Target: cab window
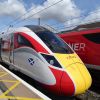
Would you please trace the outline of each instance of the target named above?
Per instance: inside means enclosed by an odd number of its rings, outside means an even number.
[[[53,51],[51,52],[58,53],[66,53],[64,54],[68,53],[67,54],[73,53],[73,52],[69,46],[61,39],[55,34],[49,31],[42,31],[44,32],[39,32],[35,33],[40,37],[38,38],[42,38],[40,39]]]
[[[22,35],[19,34],[15,35],[15,39],[14,37],[15,42],[13,43],[15,43],[15,47],[26,46],[33,48],[32,44],[24,37]]]
[[[100,44],[100,33],[93,33],[91,34],[87,34],[83,35],[84,37],[90,41],[91,41],[97,44]]]

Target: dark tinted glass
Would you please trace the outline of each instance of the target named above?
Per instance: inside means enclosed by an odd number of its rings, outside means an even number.
[[[54,56],[43,54],[42,55],[46,60],[48,63],[56,67],[61,68],[62,68],[60,64],[58,62],[54,57]]]
[[[90,34],[87,34],[83,35],[84,37],[93,42],[97,44],[100,44],[100,33],[94,33]]]
[[[20,46],[24,46],[33,47],[31,43],[24,37],[20,35],[18,35],[18,43]]]
[[[73,53],[73,52],[68,45],[55,34],[49,31],[43,31],[39,32],[36,33],[41,39],[52,51],[52,52],[57,53],[67,53],[68,54]]]
[[[69,46],[55,34],[52,32],[51,32],[47,29],[41,26],[27,25],[26,27],[30,28],[32,31],[36,33],[39,37],[52,51],[52,52],[57,53],[67,53],[68,54],[73,53],[73,52]]]

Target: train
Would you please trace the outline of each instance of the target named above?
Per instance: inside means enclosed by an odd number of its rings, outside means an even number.
[[[0,38],[1,41],[0,46],[0,56],[1,62],[4,62],[8,64],[10,69],[19,71],[30,77],[35,80],[39,83],[46,89],[49,91],[58,95],[62,95],[71,96],[77,95],[83,93],[88,90],[91,85],[92,81],[92,80],[91,76],[86,67],[79,57],[72,48],[59,37],[59,36],[47,29],[42,26],[34,25],[27,25],[22,27],[21,27],[10,30],[6,33],[2,34]]]
[[[74,31],[65,32],[61,34],[59,34],[60,37],[74,49],[75,51],[86,65],[87,67],[88,68],[95,71],[96,70],[98,70],[99,72],[100,68],[100,52],[99,54],[100,48],[100,27],[96,28],[87,28],[79,30],[74,30],[76,31],[72,30]]]

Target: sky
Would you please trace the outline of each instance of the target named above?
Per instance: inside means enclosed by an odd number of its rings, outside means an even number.
[[[57,30],[65,29],[70,28],[76,26],[80,24],[83,24],[89,22],[100,21],[100,0],[0,0],[0,31],[4,31],[6,29],[11,25],[13,25],[13,27],[18,27],[31,24],[38,24],[38,18],[40,18],[41,24],[42,25],[50,25],[48,26],[53,27]]]

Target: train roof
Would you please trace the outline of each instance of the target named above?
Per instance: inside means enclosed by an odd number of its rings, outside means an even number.
[[[77,27],[71,30],[60,32],[59,35],[63,36],[67,36],[65,35],[69,36],[83,34],[87,34],[96,33],[100,33],[100,22],[95,22],[97,23],[86,24],[77,26]]]
[[[27,26],[23,26],[29,28],[31,30],[36,33],[38,32],[45,31],[49,31],[49,30],[39,25],[25,25]]]
[[[6,35],[10,33],[17,32],[36,32],[34,33],[45,31],[49,31],[49,30],[41,26],[37,25],[27,25],[25,26],[16,28],[12,28],[7,31],[8,32],[3,32],[0,36],[1,37]]]
[[[61,36],[70,36],[81,35],[85,34],[83,35],[88,34],[95,33],[93,34],[97,33],[100,33],[100,28],[95,28],[97,29],[85,30],[77,31],[67,32],[59,34]]]
[[[89,23],[80,25],[71,30],[63,31],[61,33],[67,32],[78,31],[88,30],[98,28],[100,28],[100,22],[96,22],[92,23]]]

